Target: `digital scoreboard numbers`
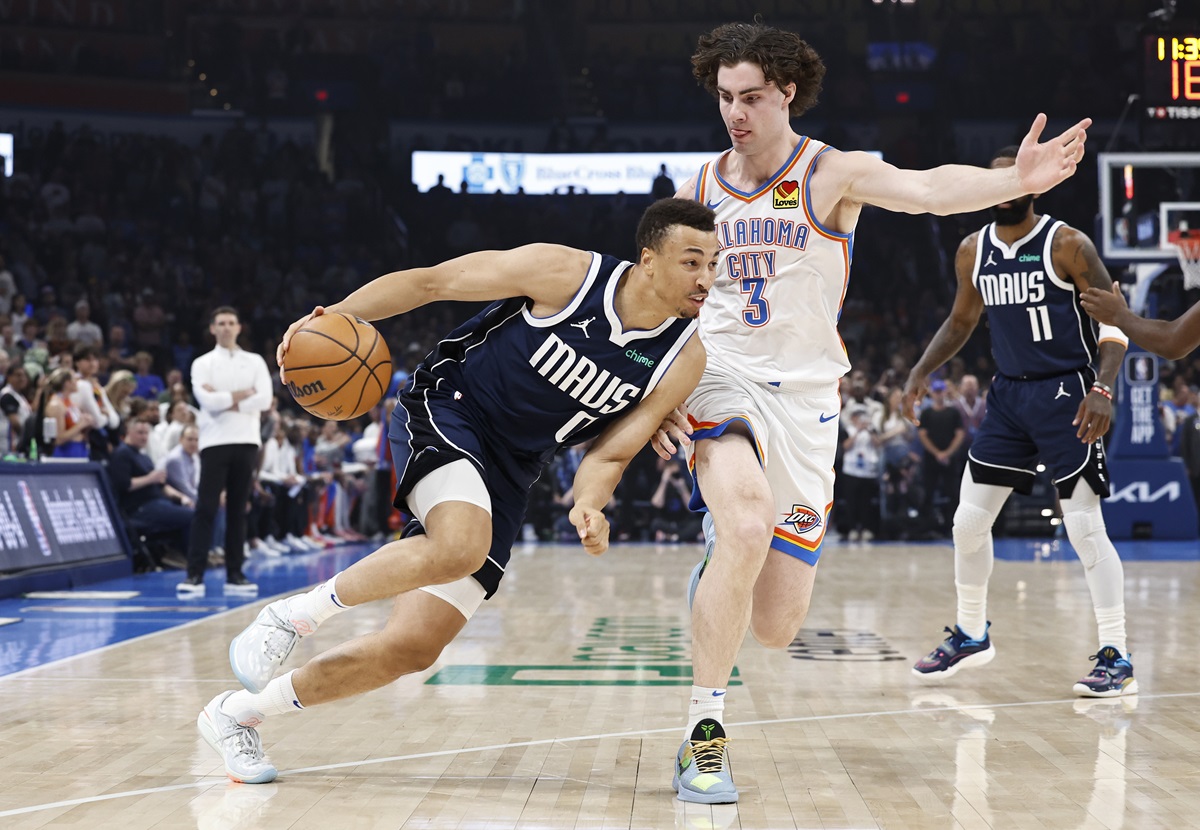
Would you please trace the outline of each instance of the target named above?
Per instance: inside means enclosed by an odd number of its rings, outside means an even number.
[[[1142,106],[1145,117],[1154,120],[1200,120],[1200,31],[1193,33],[1185,32],[1149,35],[1144,38],[1145,52],[1143,77]]]

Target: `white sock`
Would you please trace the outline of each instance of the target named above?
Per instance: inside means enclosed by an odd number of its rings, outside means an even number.
[[[976,640],[982,639],[986,632],[986,606],[987,584],[979,585],[970,585],[956,582],[957,600],[957,626],[970,638]]]
[[[262,693],[254,694],[246,690],[238,690],[227,698],[221,707],[224,712],[233,717],[243,726],[256,727],[269,715],[298,711],[304,708],[297,699],[292,682],[294,670],[270,681]]]
[[[690,739],[694,729],[699,722],[707,717],[722,722],[726,690],[713,688],[701,687],[693,685],[689,704],[688,721],[685,732],[685,740]]]
[[[1125,609],[1123,604],[1105,608],[1096,608],[1095,612],[1098,627],[1099,648],[1110,645],[1118,649],[1123,657],[1128,657],[1126,648]]]
[[[339,600],[335,585],[336,575],[305,594],[296,595],[285,600],[288,618],[300,636],[308,636],[315,632],[321,623],[344,610],[348,607]]]

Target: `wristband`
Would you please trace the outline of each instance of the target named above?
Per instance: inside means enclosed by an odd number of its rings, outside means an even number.
[[[1098,381],[1093,383],[1090,391],[1098,393],[1111,401],[1113,400],[1113,395],[1110,387]]]

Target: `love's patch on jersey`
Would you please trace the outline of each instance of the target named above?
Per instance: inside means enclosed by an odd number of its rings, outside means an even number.
[[[821,515],[810,506],[799,504],[793,504],[791,513],[784,520],[783,524],[791,524],[797,533],[804,533],[820,526],[822,521]]]
[[[798,181],[786,181],[779,184],[772,191],[773,205],[774,209],[791,209],[798,208],[800,203],[800,197]]]

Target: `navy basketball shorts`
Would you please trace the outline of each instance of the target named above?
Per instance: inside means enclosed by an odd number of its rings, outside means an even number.
[[[1017,380],[998,374],[994,376],[988,397],[985,416],[968,454],[972,476],[977,483],[1011,487],[1024,495],[1031,492],[1039,459],[1047,467],[1062,499],[1070,497],[1078,480],[1083,477],[1101,498],[1109,496],[1109,478],[1102,438],[1089,446],[1077,437],[1078,426],[1072,423],[1094,379],[1089,369],[1036,380]]]
[[[394,505],[408,513],[407,496],[420,480],[435,470],[460,459],[469,460],[481,474],[492,502],[492,541],[486,562],[473,576],[491,597],[497,589],[509,562],[511,550],[521,531],[526,514],[529,489],[539,476],[543,465],[539,459],[506,453],[500,438],[484,426],[485,420],[452,391],[436,391],[426,386],[400,392],[389,425],[389,441],[398,484]],[[412,519],[404,530],[404,537],[426,532],[418,520]]]

